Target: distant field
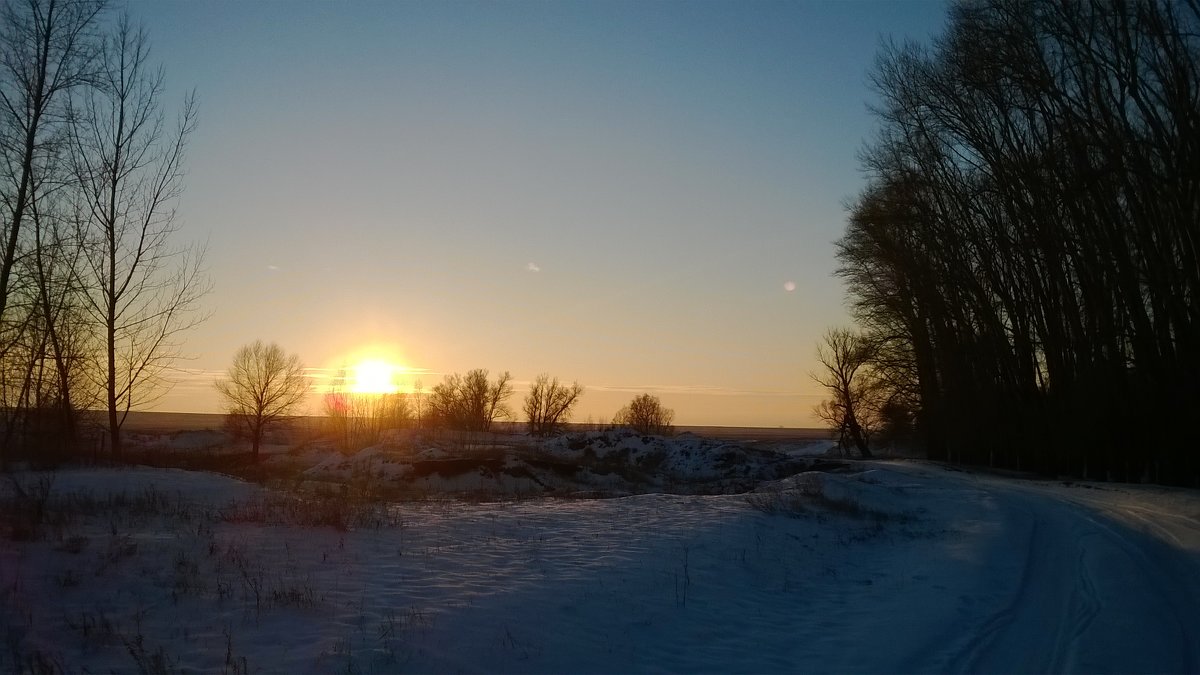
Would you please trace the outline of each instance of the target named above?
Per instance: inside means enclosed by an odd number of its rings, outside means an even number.
[[[167,433],[182,431],[220,429],[223,424],[224,416],[219,414],[163,412],[130,412],[124,430],[145,433]],[[829,429],[797,428],[769,428],[702,426],[676,426],[677,432],[689,432],[703,437],[745,441],[755,440],[772,441],[823,440],[832,438],[832,433]]]
[[[789,428],[775,427],[765,428],[743,427],[699,426],[680,426],[675,428],[678,433],[688,432],[702,437],[726,440],[747,441],[771,441],[775,442],[798,441],[813,441],[833,439],[833,433],[830,429],[814,428]]]
[[[218,414],[162,412],[136,412],[130,412],[123,430],[134,432],[151,433],[168,433],[180,431],[219,429],[224,425],[224,415]]]

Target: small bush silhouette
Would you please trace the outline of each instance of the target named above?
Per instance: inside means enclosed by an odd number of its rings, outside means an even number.
[[[663,407],[658,397],[647,393],[637,396],[627,405],[619,410],[613,420],[614,425],[630,427],[641,434],[670,435],[673,431],[672,422],[674,418],[674,411]]]

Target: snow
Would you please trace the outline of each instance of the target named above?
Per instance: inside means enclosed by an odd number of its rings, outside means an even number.
[[[187,672],[860,672],[1196,672],[1200,659],[1200,498],[1191,490],[1017,480],[914,462],[855,463],[856,471],[810,472],[762,482],[747,494],[639,494],[607,499],[540,498],[491,502],[438,499],[385,504],[356,502],[352,493],[296,495],[212,474],[167,470],[77,469],[54,474],[40,538],[8,538],[23,516],[9,507],[13,484],[0,482],[6,510],[0,520],[0,630],[12,647],[0,653],[0,670],[19,670],[46,662],[68,672],[182,671]],[[662,450],[657,441],[629,436],[605,448],[564,439],[561,456],[652,454]],[[707,481],[712,464],[695,458],[729,451],[684,438],[691,455],[662,459],[665,470]],[[39,474],[16,474],[21,489],[37,491]],[[399,449],[370,452],[377,466]]]
[[[370,479],[376,489],[389,494],[559,495],[600,494],[608,496],[667,491],[701,493],[744,492],[765,480],[777,479],[813,467],[831,448],[826,442],[761,445],[709,439],[686,433],[672,437],[650,436],[619,429],[594,432],[578,432],[543,441],[520,435],[488,435],[475,440],[449,437],[398,436],[347,456],[330,450],[314,456],[304,475],[309,480],[345,483]]]

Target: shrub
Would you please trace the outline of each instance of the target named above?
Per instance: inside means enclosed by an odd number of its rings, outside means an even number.
[[[635,397],[629,404],[618,411],[613,421],[614,425],[630,427],[641,434],[670,435],[673,431],[672,423],[674,416],[674,411],[663,407],[657,396],[646,393]]]

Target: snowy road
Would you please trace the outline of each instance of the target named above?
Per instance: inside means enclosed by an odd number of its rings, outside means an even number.
[[[1019,574],[998,574],[978,581],[998,586],[990,607],[977,612],[972,622],[957,625],[903,664],[900,670],[966,672],[1197,672],[1200,666],[1200,522],[1192,515],[1156,508],[1144,501],[1155,489],[1140,489],[1132,496],[1119,486],[1070,487],[1061,484],[1017,481],[931,468],[913,468],[908,474],[958,485],[967,495],[976,490],[986,493],[999,532],[1018,564]]]

